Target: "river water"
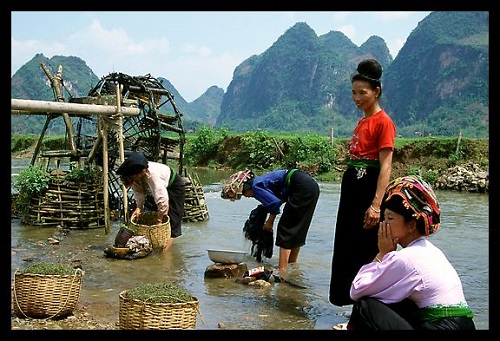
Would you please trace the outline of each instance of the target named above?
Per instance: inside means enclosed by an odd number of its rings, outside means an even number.
[[[333,325],[347,321],[351,306],[335,307],[328,302],[331,259],[333,248],[333,241],[340,189],[340,184],[320,183],[320,197],[306,242],[300,253],[299,262],[291,266],[286,275],[289,280],[307,288],[302,289],[283,283],[275,283],[268,287],[257,287],[236,283],[234,278],[204,278],[206,267],[213,264],[208,257],[206,249],[226,249],[250,252],[251,242],[243,237],[243,226],[251,210],[259,204],[255,199],[243,197],[240,201],[232,202],[220,198],[221,183],[232,172],[197,169],[192,171],[198,175],[202,183],[209,212],[209,220],[183,223],[183,235],[176,239],[171,249],[165,253],[154,252],[145,258],[133,260],[110,259],[104,256],[103,248],[112,244],[120,222],[113,222],[111,233],[105,234],[104,228],[96,229],[73,230],[61,240],[60,245],[41,246],[46,239],[57,234],[57,228],[36,227],[20,224],[18,219],[11,219],[11,278],[17,269],[23,268],[28,260],[42,260],[56,248],[68,248],[68,259],[71,255],[71,249],[87,248],[92,257],[92,261],[84,264],[85,275],[82,282],[81,304],[98,307],[99,313],[118,320],[119,303],[118,292],[149,282],[169,281],[182,285],[201,301],[196,329],[292,330],[331,330]],[[485,194],[464,193],[448,191],[436,191],[442,212],[442,228],[430,240],[443,250],[461,277],[467,301],[475,315],[474,319],[477,329],[489,330],[489,196]],[[29,160],[12,159],[12,177],[26,166]],[[279,249],[275,247],[273,257],[263,264],[269,267],[277,266]],[[249,269],[259,265],[249,254],[245,260]]]

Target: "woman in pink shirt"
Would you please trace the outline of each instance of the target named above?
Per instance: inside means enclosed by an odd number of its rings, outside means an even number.
[[[440,225],[440,210],[436,196],[429,184],[417,176],[406,176],[395,179],[388,184],[381,205],[383,220],[379,225],[378,234],[378,252],[371,262],[361,267],[351,285],[350,296],[355,301],[347,329],[362,330],[370,329],[389,330],[417,329],[438,330],[474,330],[473,314],[469,308],[464,295],[461,281],[456,271],[441,250],[432,244],[426,237],[436,232]]]

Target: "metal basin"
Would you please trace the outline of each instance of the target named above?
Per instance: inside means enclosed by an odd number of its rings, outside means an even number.
[[[237,264],[242,263],[247,253],[242,251],[222,250],[220,250],[208,249],[208,255],[210,259],[211,260],[216,263],[229,264]]]

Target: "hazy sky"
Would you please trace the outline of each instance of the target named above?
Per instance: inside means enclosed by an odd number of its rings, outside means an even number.
[[[251,56],[263,53],[289,29],[298,22],[305,22],[320,36],[332,31],[341,31],[355,44],[359,46],[374,34],[384,39],[394,59],[409,35],[430,12],[360,12],[310,11],[287,12],[283,11],[136,11],[125,12],[99,11],[89,12],[77,11],[49,12],[12,11],[11,16],[11,76],[39,52],[50,58],[55,55],[76,56],[84,60],[100,79],[115,71],[134,76],[150,74],[155,78],[164,77],[172,83],[186,101],[191,102],[203,94],[209,87],[214,85],[226,90],[233,76],[233,72],[240,63]]]

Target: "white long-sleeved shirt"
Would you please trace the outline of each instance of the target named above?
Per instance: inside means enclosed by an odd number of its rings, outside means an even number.
[[[372,262],[361,267],[354,279],[350,291],[351,298],[355,301],[365,296],[373,297],[387,304],[399,302],[406,298],[410,298],[420,308],[426,307],[467,305],[464,295],[461,281],[456,271],[441,250],[428,241],[424,236],[413,241],[406,247],[400,250],[387,253],[380,262]]]
[[[158,212],[162,212],[164,215],[168,214],[169,208],[169,197],[167,189],[168,183],[170,179],[171,173],[170,167],[164,164],[148,161],[148,171],[142,179],[139,184],[135,183],[132,184],[132,188],[134,193],[134,198],[138,207],[142,209],[145,201],[147,190],[149,189],[154,198]]]

